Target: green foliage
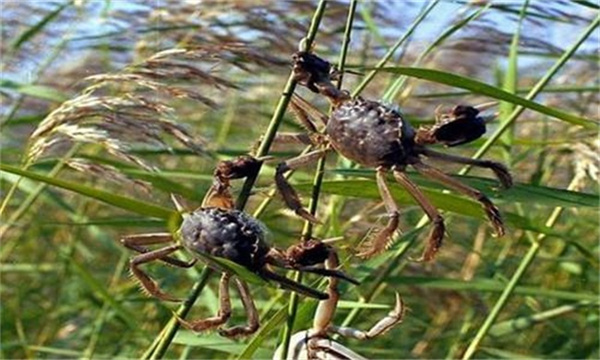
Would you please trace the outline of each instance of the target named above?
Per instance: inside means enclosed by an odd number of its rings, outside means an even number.
[[[489,125],[487,140],[438,151],[504,161],[516,179],[515,187],[504,191],[484,170],[467,176],[469,169],[442,168],[463,182],[485,192],[499,207],[508,225],[506,237],[494,239],[479,204],[409,171],[411,176],[447,220],[447,236],[435,263],[414,262],[428,231],[427,221],[410,196],[390,179],[392,193],[401,208],[401,233],[389,251],[365,262],[353,256],[354,248],[384,221],[372,169],[360,169],[333,154],[317,166],[297,171],[291,180],[323,223],[309,229],[272,196],[274,162],[265,163],[257,180],[233,185],[239,204],[258,215],[271,232],[271,243],[283,249],[310,231],[318,238],[344,237],[336,243],[345,272],[362,281],[360,287],[343,284],[335,324],[366,330],[387,313],[398,291],[409,309],[403,322],[387,334],[367,342],[340,338],[339,342],[370,358],[599,358],[598,251],[598,167],[598,6],[590,2],[418,2],[359,2],[333,2],[317,11],[317,2],[296,1],[172,3],[168,7],[140,2],[3,2],[3,59],[1,141],[0,267],[2,307],[0,358],[268,358],[291,333],[310,327],[317,301],[302,298],[290,301],[290,295],[234,264],[210,258],[249,282],[260,315],[261,328],[250,338],[231,341],[212,333],[199,335],[180,329],[174,313],[189,320],[212,316],[218,308],[217,275],[202,265],[186,270],[155,263],[143,266],[167,290],[186,300],[180,306],[146,297],[127,273],[131,253],[117,241],[126,234],[176,230],[180,217],[169,199],[171,192],[186,198],[190,209],[198,206],[211,181],[215,162],[257,149],[256,154],[288,158],[303,151],[297,146],[280,147],[273,141],[277,132],[301,130],[286,109],[294,85],[289,80],[289,59],[301,38],[315,39],[315,52],[330,60],[356,72],[344,74],[343,88],[367,98],[381,98],[398,105],[415,126],[431,124],[437,106],[501,101],[499,121]],[[232,292],[234,310],[229,325],[246,322],[237,293]],[[302,281],[323,291],[326,282],[311,274]],[[295,89],[326,113],[322,100],[303,89]]]

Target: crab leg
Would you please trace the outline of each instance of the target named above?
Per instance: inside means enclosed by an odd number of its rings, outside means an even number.
[[[339,327],[332,325],[328,326],[328,331],[347,337],[355,338],[360,340],[364,340],[373,338],[383,334],[401,322],[403,319],[405,311],[405,307],[400,295],[396,292],[396,303],[394,309],[384,318],[377,322],[368,332],[346,327]]]
[[[230,328],[218,330],[220,335],[231,338],[239,336],[246,336],[255,333],[259,327],[259,315],[253,300],[252,299],[248,285],[243,281],[236,278],[235,280],[248,320],[248,324],[245,326],[237,326]]]
[[[273,145],[286,144],[296,144],[311,145],[315,145],[310,137],[307,133],[301,132],[303,133],[277,133],[273,141]]]
[[[299,95],[294,94],[292,98],[291,107],[295,114],[298,119],[305,128],[309,131],[313,133],[317,132],[317,129],[310,117],[318,119],[325,125],[326,125],[328,121],[328,117],[315,107]]]
[[[376,174],[377,185],[385,206],[388,213],[389,219],[386,227],[379,231],[376,235],[361,246],[361,250],[357,256],[367,258],[379,253],[387,248],[387,246],[391,243],[391,239],[398,226],[399,218],[399,210],[397,205],[391,194],[385,178],[387,173],[387,169],[383,167],[378,167]]]
[[[493,161],[467,158],[464,157],[446,154],[425,148],[421,148],[418,152],[428,157],[438,159],[442,161],[451,162],[485,168],[492,170],[504,188],[508,188],[512,186],[513,183],[512,176],[504,165]]]
[[[146,234],[139,234],[126,236],[120,240],[124,246],[130,249],[143,254],[152,251],[144,246],[151,245],[173,242],[173,239],[170,233],[148,233]],[[174,266],[185,268],[191,267],[196,263],[196,259],[187,262],[168,256],[157,259]]]
[[[275,181],[277,187],[282,196],[284,201],[289,208],[295,211],[296,214],[309,221],[317,224],[319,221],[303,207],[297,193],[286,179],[284,175],[286,172],[314,162],[326,155],[327,149],[320,149],[308,153],[288,160],[278,165],[276,170]]]
[[[336,342],[326,338],[315,338],[308,341],[309,353],[312,357],[309,358],[312,359],[347,360],[369,360],[369,359]],[[297,357],[296,359],[305,359],[303,358]]]
[[[393,169],[393,174],[396,180],[401,184],[423,209],[433,223],[433,227],[429,236],[428,243],[420,260],[428,261],[433,259],[440,247],[443,239],[445,229],[444,220],[437,210],[429,201],[421,191],[408,177],[405,173],[396,169]]]
[[[488,218],[495,230],[497,236],[503,236],[505,232],[503,222],[499,211],[495,205],[490,201],[488,197],[481,192],[461,183],[439,170],[423,163],[417,163],[412,166],[420,173],[429,178],[437,181],[445,185],[478,201],[483,207]]]
[[[339,280],[334,277],[329,277],[327,292],[330,298],[320,301],[315,313],[313,322],[313,326],[311,330],[312,336],[325,336],[327,332],[328,327],[332,322],[339,299],[339,293],[337,288]],[[328,257],[325,262],[326,269],[336,269],[339,265],[339,259],[335,251],[330,251]]]
[[[206,330],[221,326],[231,317],[231,305],[229,291],[229,285],[231,274],[223,273],[221,277],[219,288],[219,296],[220,304],[218,312],[215,316],[209,318],[187,322],[179,317],[179,321],[186,327],[196,332],[200,332]]]
[[[337,289],[338,279],[330,277],[328,289],[329,299],[319,302],[315,315],[312,328],[308,334],[310,338],[307,342],[307,350],[309,355],[312,354],[317,358],[319,353],[329,354],[334,358],[358,360],[364,358],[346,347],[331,340],[326,338],[328,333],[334,333],[344,336],[356,338],[362,340],[370,339],[383,334],[402,321],[405,311],[404,304],[399,294],[396,294],[396,303],[394,309],[384,318],[379,321],[367,332],[347,327],[338,327],[331,324],[336,310],[339,298],[339,294]],[[332,251],[325,264],[327,268],[338,268],[339,261],[336,253]]]
[[[162,291],[156,282],[149,277],[146,273],[139,269],[139,265],[157,260],[167,261],[166,259],[168,255],[182,248],[182,245],[176,244],[141,254],[134,257],[130,260],[130,268],[132,273],[139,281],[145,290],[151,295],[165,301],[179,302],[180,300]]]

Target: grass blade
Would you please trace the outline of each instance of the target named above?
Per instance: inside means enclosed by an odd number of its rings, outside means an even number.
[[[37,23],[33,26],[29,28],[13,41],[10,47],[13,51],[18,50],[22,45],[33,37],[40,32],[65,9],[71,5],[73,1],[68,1],[57,7],[54,11],[50,12],[45,16]]]
[[[67,97],[59,93],[53,88],[41,85],[25,84],[21,84],[10,80],[2,79],[0,82],[0,91],[5,90],[14,91],[21,94],[26,95],[40,99],[44,100],[48,100],[54,102],[61,103],[67,100]]]
[[[392,276],[387,278],[386,282],[399,286],[416,286],[426,288],[453,291],[469,291],[481,293],[484,292],[502,292],[506,286],[505,282],[491,279],[477,278],[467,281],[445,278],[423,277]],[[562,300],[579,301],[597,301],[597,295],[593,293],[575,293],[570,291],[545,289],[537,287],[527,286],[522,285],[515,287],[514,295],[530,296],[544,298],[553,298]]]
[[[48,177],[31,171],[21,169],[17,167],[5,164],[0,164],[0,170],[22,176],[30,179],[35,180],[67,190],[74,192],[87,197],[92,198],[111,205],[146,216],[161,218],[167,220],[179,215],[176,211],[138,200],[121,196],[114,193],[104,191],[84,185],[60,179]]]
[[[468,176],[459,176],[453,175],[453,177],[473,187],[485,192],[492,198],[502,199],[507,202],[517,202],[530,203],[534,200],[536,205],[545,206],[584,207],[599,208],[598,195],[534,185],[524,184],[518,184],[508,189],[496,191],[497,183],[493,180]],[[357,179],[349,180],[328,180],[323,182],[323,189],[325,193],[348,196],[357,198],[378,199],[377,185],[374,180]],[[445,188],[418,175],[410,173],[411,177],[417,184],[426,189],[426,192],[439,201],[441,207],[445,206],[442,198],[453,199],[463,197],[449,194],[442,194],[428,189],[444,190]],[[401,202],[411,201],[406,192],[399,185],[391,183],[390,185],[396,198]],[[301,183],[296,185],[299,190],[308,191],[310,183]]]
[[[582,126],[589,129],[597,129],[600,124],[596,121],[588,119],[537,103],[527,99],[510,93],[482,82],[447,72],[431,69],[411,67],[385,67],[378,70],[385,72],[410,76],[438,83],[469,90],[475,93],[488,96],[497,99],[516,104],[543,114],[554,117],[572,124]]]

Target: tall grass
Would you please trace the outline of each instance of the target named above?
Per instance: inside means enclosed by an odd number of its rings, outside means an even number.
[[[314,167],[293,173],[292,180],[322,222],[310,230],[273,195],[273,163],[264,164],[258,177],[236,185],[237,206],[257,215],[270,228],[273,243],[283,248],[310,233],[318,237],[344,236],[337,244],[346,271],[363,282],[359,287],[344,286],[335,323],[365,329],[387,313],[398,290],[409,308],[404,322],[384,336],[367,342],[338,339],[355,351],[373,358],[595,358],[599,357],[598,264],[598,172],[600,167],[598,133],[598,6],[591,2],[388,2],[225,2],[161,4],[59,1],[55,2],[3,2],[1,160],[1,232],[0,266],[2,306],[0,357],[5,358],[271,358],[275,348],[295,331],[310,327],[316,301],[295,298],[273,287],[253,288],[262,326],[253,337],[232,342],[213,333],[196,334],[179,328],[172,312],[191,320],[215,314],[218,306],[215,279],[202,265],[186,271],[156,264],[146,267],[163,286],[187,300],[179,307],[144,296],[127,273],[129,253],[117,243],[121,235],[173,229],[177,216],[169,200],[169,192],[178,194],[197,207],[209,185],[215,161],[250,152],[285,159],[304,151],[299,147],[282,147],[272,142],[277,132],[302,130],[285,108],[295,85],[290,79],[289,58],[303,38],[314,41],[315,52],[333,62],[349,42],[344,67],[365,75],[345,74],[342,87],[353,93],[398,104],[414,126],[431,123],[436,106],[501,100],[500,115],[484,139],[448,152],[505,161],[518,182],[511,190],[498,190],[488,173],[453,167],[443,169],[490,195],[500,208],[509,227],[505,238],[492,238],[479,205],[413,174],[409,174],[449,221],[446,241],[434,263],[419,263],[412,260],[420,251],[428,224],[421,211],[398,185],[390,190],[402,208],[401,230],[392,249],[368,262],[352,257],[354,247],[376,226],[382,226],[382,208],[372,169],[361,169],[334,155]],[[296,89],[326,113],[326,102],[302,89]],[[234,299],[233,323],[245,322],[239,299]],[[319,284],[315,277],[304,277],[306,283]]]

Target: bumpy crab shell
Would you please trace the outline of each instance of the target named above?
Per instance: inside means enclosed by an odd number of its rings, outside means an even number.
[[[270,246],[265,239],[268,233],[266,228],[260,221],[241,211],[233,209],[224,209],[216,207],[204,207],[185,215],[178,235],[181,245],[193,254],[206,255],[223,258],[243,266],[268,281],[275,281],[280,287],[319,299],[328,298],[326,294],[289,279],[270,270],[271,265],[276,267],[319,274],[325,276],[333,276],[357,284],[358,282],[336,269],[324,269],[320,267],[335,250],[317,240],[310,240],[291,246],[287,252]],[[217,271],[228,272],[216,263],[208,261],[208,265]]]
[[[266,256],[270,248],[266,241],[267,230],[261,222],[241,211],[235,210],[227,210],[214,208],[202,208],[185,215],[179,233],[182,245],[192,252],[225,258],[243,266],[255,272],[263,268],[266,262]]]
[[[409,158],[414,156],[414,139],[415,133],[411,125],[403,118],[399,112],[374,101],[365,100],[359,97],[345,102],[335,108],[328,121],[326,131],[329,136],[332,145],[339,153],[364,165],[373,167],[382,166],[390,166],[407,163]]]

